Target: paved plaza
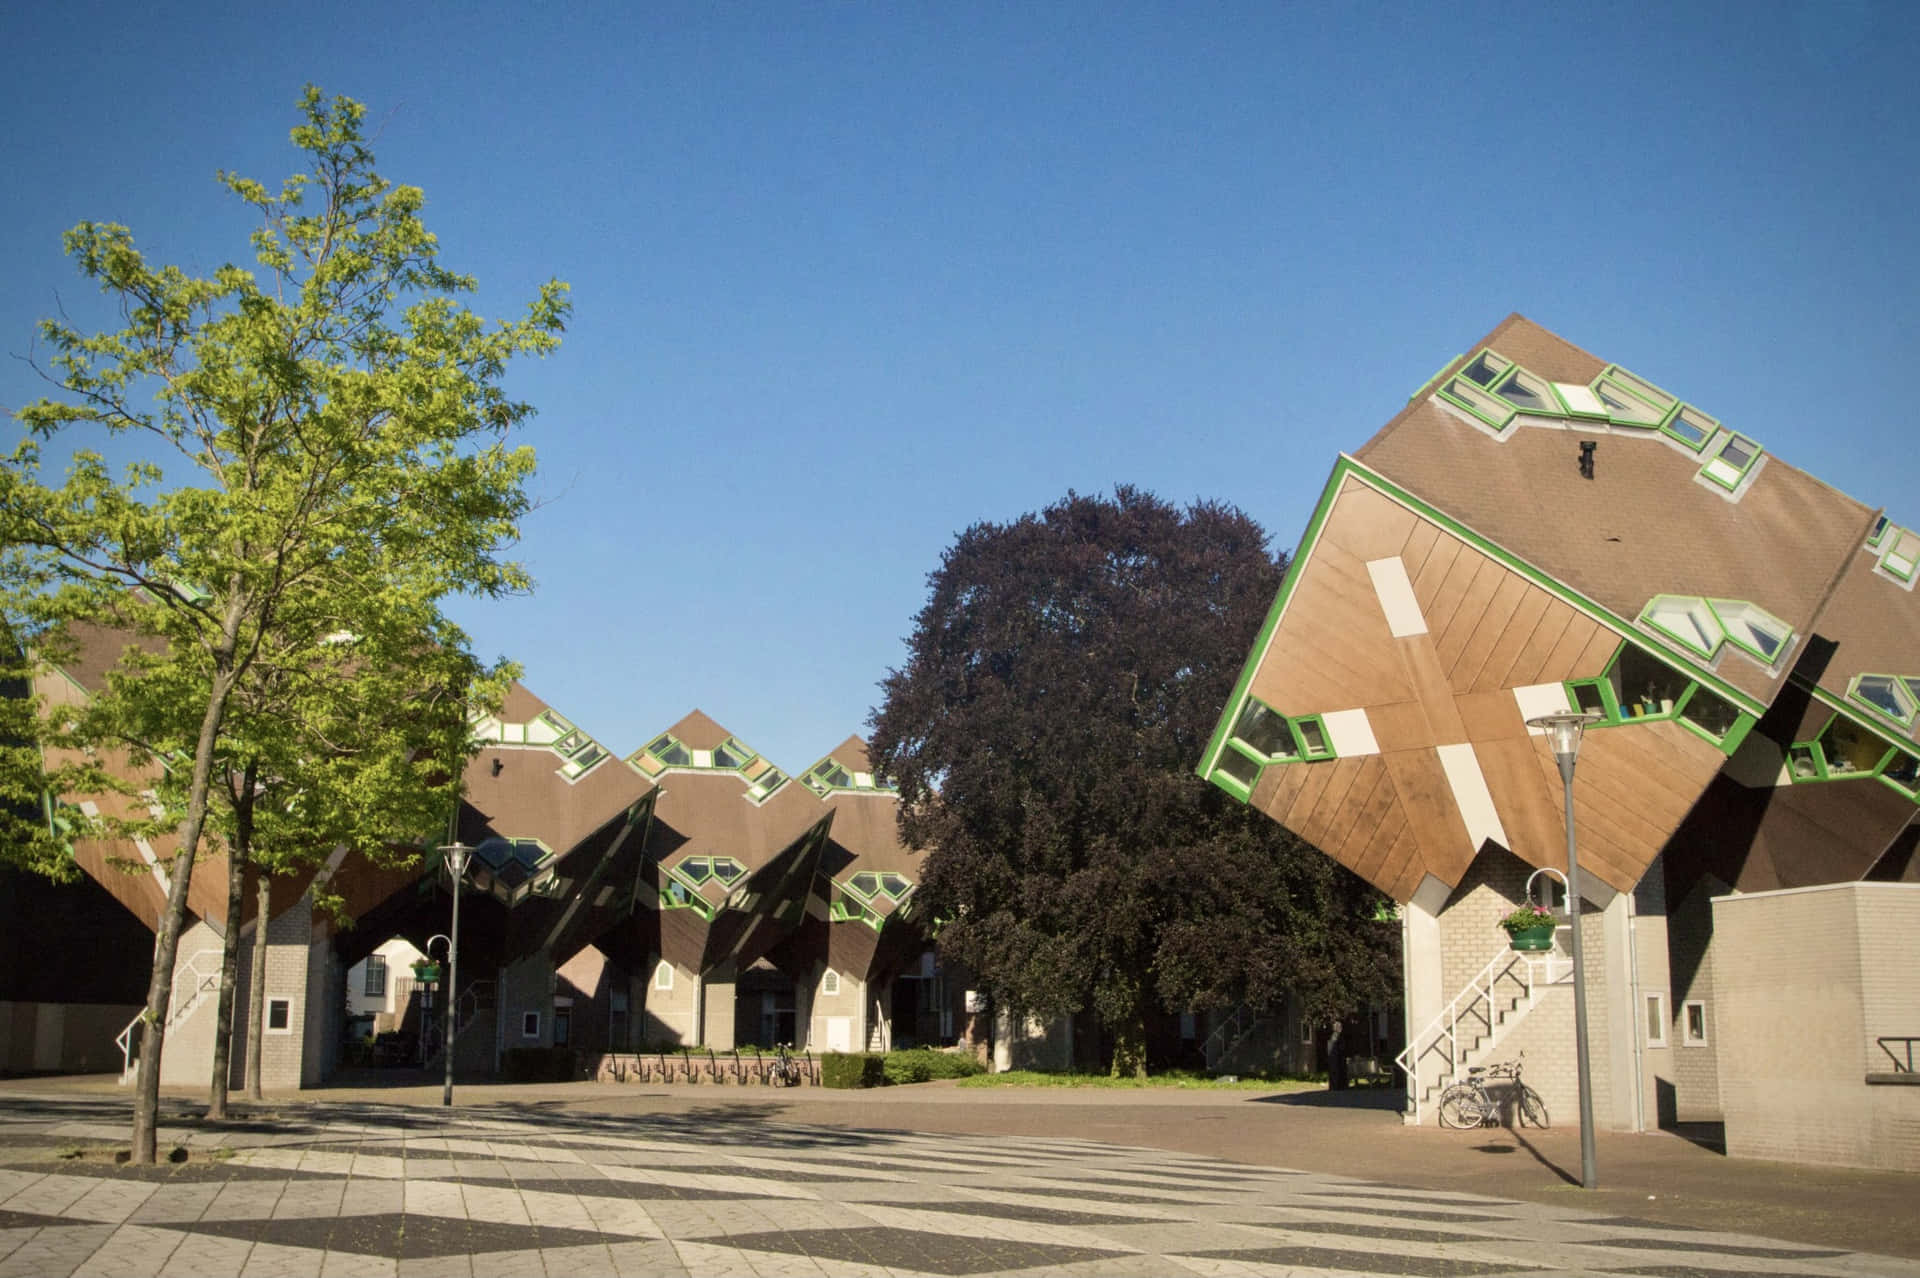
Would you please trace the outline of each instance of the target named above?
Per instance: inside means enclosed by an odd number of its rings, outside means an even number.
[[[593,1275],[1046,1274],[1199,1275],[1399,1274],[1825,1275],[1915,1275],[1920,1262],[1654,1220],[1557,1201],[1531,1201],[1240,1162],[1198,1153],[1055,1135],[927,1133],[772,1120],[775,1110],[712,1105],[695,1096],[657,1112],[584,1109],[562,1100],[454,1108],[343,1097],[277,1105],[258,1120],[208,1126],[172,1100],[161,1144],[180,1160],[144,1169],[115,1164],[109,1147],[125,1143],[127,1102],[121,1097],[0,1085],[0,1275]],[[991,1093],[965,1102],[1008,1112]]]

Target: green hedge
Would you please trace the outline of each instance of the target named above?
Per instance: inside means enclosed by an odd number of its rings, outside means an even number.
[[[821,1082],[824,1087],[848,1089],[882,1086],[886,1081],[882,1056],[865,1053],[830,1053],[821,1056]]]
[[[508,1049],[504,1054],[501,1073],[506,1082],[521,1082],[571,1081],[575,1076],[575,1064],[572,1049],[565,1047],[540,1048],[529,1047]]]
[[[904,1084],[967,1077],[985,1072],[984,1067],[970,1054],[946,1052],[925,1048],[895,1050],[887,1054],[882,1068],[888,1084]]]
[[[863,1088],[961,1078],[983,1073],[985,1068],[971,1055],[918,1048],[897,1050],[883,1055],[871,1053],[827,1053],[821,1059],[821,1078],[823,1086],[835,1088]]]

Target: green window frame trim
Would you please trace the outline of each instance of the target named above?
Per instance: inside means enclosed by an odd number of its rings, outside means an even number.
[[[1652,597],[1639,616],[1637,624],[1666,638],[1707,662],[1718,658],[1723,646],[1730,646],[1772,671],[1777,670],[1786,654],[1793,649],[1796,632],[1786,622],[1747,600],[1663,594]],[[1769,655],[1756,635],[1774,638],[1774,651]]]
[[[1881,551],[1878,567],[1901,582],[1910,584],[1914,580],[1916,568],[1920,568],[1920,532],[1896,526],[1884,530],[1885,543]]]
[[[1847,699],[1887,720],[1898,724],[1905,729],[1911,729],[1920,710],[1920,678],[1872,672],[1866,672],[1853,677],[1848,686]],[[1884,686],[1896,704],[1904,707],[1904,713],[1896,713],[1868,697],[1863,690],[1870,681],[1885,681],[1885,685],[1873,684],[1876,688]]]
[[[1726,432],[1713,448],[1713,456],[1700,468],[1699,475],[1730,492],[1735,491],[1756,466],[1764,454],[1763,448],[1752,438],[1736,432]]]
[[[1656,433],[1680,407],[1679,401],[1617,366],[1609,366],[1590,383],[1590,388],[1607,408],[1607,421],[1614,426]]]
[[[1703,453],[1721,431],[1721,422],[1689,404],[1682,403],[1661,425],[1661,432],[1695,455]]]
[[[1592,726],[1597,728],[1666,721],[1673,721],[1728,755],[1734,754],[1758,720],[1755,716],[1723,697],[1692,674],[1675,667],[1637,644],[1630,647],[1685,682],[1669,708],[1644,709],[1645,701],[1623,703],[1614,683],[1630,645],[1624,641],[1609,660],[1605,672],[1600,676],[1564,681],[1569,706],[1604,717]],[[1716,730],[1718,722],[1727,726]]]
[[[1893,526],[1887,514],[1883,511],[1877,515],[1875,523],[1864,543],[1865,548],[1879,550],[1889,531]]]
[[[1911,741],[1892,734],[1877,717],[1862,716],[1859,707],[1815,686],[1810,689],[1813,699],[1832,712],[1833,716],[1814,737],[1795,743],[1786,749],[1789,779],[1796,783],[1830,780],[1850,780],[1870,776],[1905,797],[1920,803],[1920,749]],[[1854,727],[1888,744],[1889,748],[1872,773],[1850,772],[1836,774],[1828,765],[1822,740],[1839,718],[1844,718]],[[1813,755],[1811,773],[1795,767],[1796,752],[1810,747]],[[1904,675],[1901,680],[1916,697],[1920,697],[1919,678]],[[1900,779],[1903,773],[1913,779],[1906,781]]]
[[[1434,386],[1464,357],[1457,355],[1444,362],[1415,392],[1408,396],[1407,402],[1411,403],[1421,398],[1431,392]]]
[[[1266,658],[1307,568],[1314,562],[1314,555],[1337,498],[1349,479],[1465,542],[1589,619],[1624,637],[1638,633],[1633,619],[1614,612],[1568,584],[1544,572],[1344,452],[1336,460],[1294,552],[1286,574],[1241,665],[1235,684],[1194,771],[1244,803],[1249,797],[1245,784],[1231,783],[1217,768],[1237,717],[1249,695],[1255,675]],[[1703,669],[1692,676],[1744,715],[1757,719],[1766,706],[1750,693]],[[1732,744],[1745,734],[1737,728],[1727,739]],[[1723,743],[1722,750],[1730,754],[1735,745]]]
[[[1505,434],[1520,411],[1507,401],[1482,388],[1459,374],[1445,383],[1435,394],[1441,400],[1465,412],[1497,434]]]

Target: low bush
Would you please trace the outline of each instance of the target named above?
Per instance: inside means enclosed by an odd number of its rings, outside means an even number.
[[[821,1082],[824,1087],[848,1089],[883,1086],[887,1081],[882,1056],[869,1053],[838,1053],[828,1052],[821,1057]]]
[[[963,1078],[983,1073],[985,1069],[972,1054],[938,1051],[927,1047],[890,1051],[884,1059],[883,1070],[887,1082],[891,1084],[907,1084],[938,1080]]]

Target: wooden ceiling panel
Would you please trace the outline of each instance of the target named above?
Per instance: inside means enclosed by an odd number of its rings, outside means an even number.
[[[1450,883],[1457,883],[1476,852],[1437,754],[1432,749],[1400,752],[1382,756],[1394,782],[1396,792],[1419,848],[1423,871]]]
[[[1502,571],[1496,588],[1464,643],[1449,657],[1447,643],[1441,644],[1441,655],[1447,664],[1451,685],[1457,693],[1470,691],[1490,654],[1507,640],[1509,630],[1523,601],[1543,593],[1512,572]]]

